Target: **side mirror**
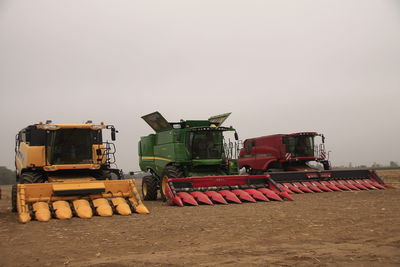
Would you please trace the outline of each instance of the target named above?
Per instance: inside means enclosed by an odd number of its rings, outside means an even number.
[[[236,141],[240,140],[239,139],[237,132],[235,132],[234,135]]]
[[[116,140],[116,132],[115,128],[112,128],[111,131],[111,140],[114,141]]]
[[[102,151],[99,147],[97,150],[96,148],[96,154],[97,156],[101,156],[102,155]]]

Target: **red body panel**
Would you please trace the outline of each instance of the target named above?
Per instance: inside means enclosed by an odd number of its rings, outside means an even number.
[[[278,161],[283,158],[283,156],[285,153],[285,147],[282,142],[282,134],[277,135],[267,136],[256,138],[248,139],[243,142],[243,147],[240,151],[238,160],[239,168],[242,168],[246,166],[256,170],[266,170],[269,165],[273,162]],[[246,151],[246,146],[248,142],[253,142],[256,144],[249,150],[251,151]]]
[[[244,168],[242,167],[250,168],[254,170],[267,171],[272,163],[279,162],[279,163],[292,162],[301,162],[314,161],[320,158],[316,157],[302,157],[292,158],[290,154],[286,150],[286,146],[283,142],[283,138],[287,136],[297,136],[301,135],[306,136],[315,136],[319,134],[312,132],[303,132],[305,133],[284,134],[280,134],[248,139],[245,140],[239,154],[238,161],[239,168]],[[289,167],[288,171],[306,171],[304,168],[294,165]]]

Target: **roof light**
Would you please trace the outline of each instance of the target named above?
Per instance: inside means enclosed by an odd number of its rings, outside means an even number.
[[[103,125],[92,125],[90,128],[93,130],[98,130],[103,129],[106,127]]]
[[[46,130],[54,130],[58,129],[58,126],[54,125],[50,125],[42,124],[38,126],[38,128]]]

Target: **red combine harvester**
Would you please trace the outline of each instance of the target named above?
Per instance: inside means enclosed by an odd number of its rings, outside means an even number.
[[[289,193],[302,193],[325,192],[349,190],[362,190],[383,189],[390,186],[386,185],[374,171],[366,170],[331,170],[330,164],[325,149],[325,137],[321,134],[314,132],[301,132],[292,134],[280,134],[248,139],[245,140],[239,154],[238,163],[240,169],[245,168],[248,173],[254,175],[258,175],[268,173],[271,179],[277,184],[279,188]],[[321,167],[319,168],[309,165],[312,161]],[[320,142],[316,141],[319,136]]]

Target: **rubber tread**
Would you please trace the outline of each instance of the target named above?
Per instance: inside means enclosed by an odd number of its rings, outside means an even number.
[[[156,178],[152,175],[147,176],[143,177],[142,182],[142,193],[144,200],[156,200],[157,198],[157,192],[158,182]],[[147,193],[145,196],[143,189],[143,184],[146,184],[147,188]]]
[[[11,196],[12,212],[17,212],[17,185],[12,185]]]
[[[162,177],[175,178],[183,178],[184,176],[182,171],[177,167],[173,165],[169,165],[171,166],[166,166],[164,169]],[[166,197],[162,191],[162,179],[160,179],[160,189],[161,197],[163,201],[166,201]]]
[[[40,173],[34,172],[24,172],[20,177],[20,183],[23,184],[27,184],[42,183],[44,182],[44,178],[43,177]]]

